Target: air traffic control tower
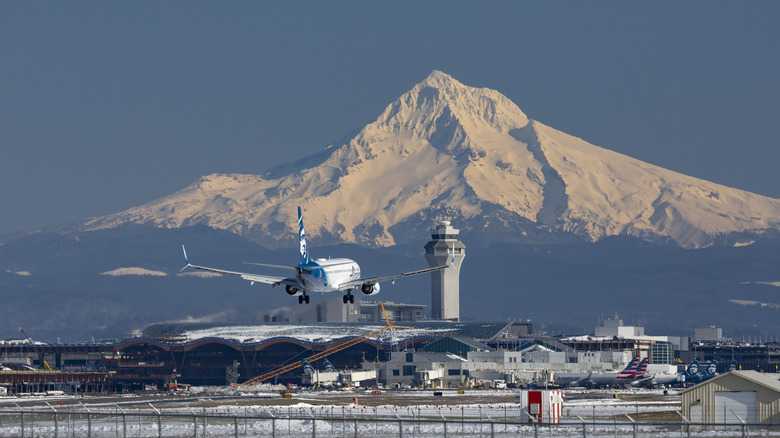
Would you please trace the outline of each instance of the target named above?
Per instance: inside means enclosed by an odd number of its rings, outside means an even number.
[[[432,272],[432,280],[431,284],[432,292],[432,319],[437,320],[459,321],[459,277],[460,269],[465,253],[465,245],[458,240],[459,230],[452,227],[449,221],[440,221],[431,229],[432,239],[425,246],[425,255],[430,267],[434,267],[449,264],[449,268]]]

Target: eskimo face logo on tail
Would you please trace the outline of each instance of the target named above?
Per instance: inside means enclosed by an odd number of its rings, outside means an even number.
[[[306,244],[306,239],[304,227],[303,223],[302,212],[300,207],[298,207],[298,214],[299,236],[299,244],[300,262],[300,266],[308,265],[309,261]]]

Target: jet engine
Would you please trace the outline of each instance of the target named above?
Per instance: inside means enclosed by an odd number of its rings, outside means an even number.
[[[290,295],[294,295],[298,293],[298,289],[290,285],[286,285],[285,288],[286,293]]]
[[[364,295],[374,295],[380,292],[380,286],[378,283],[372,284],[367,283],[362,285],[361,290]]]

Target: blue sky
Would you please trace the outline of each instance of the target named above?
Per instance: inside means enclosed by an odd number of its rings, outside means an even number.
[[[780,118],[780,1],[729,2],[521,1],[471,2],[455,1],[201,2],[0,2],[0,234],[112,213],[165,196],[210,173],[255,173],[315,152],[376,118],[383,108],[437,68],[467,85],[494,88],[509,97],[531,118],[600,146],[682,173],[769,196],[780,197],[780,136],[776,127]]]

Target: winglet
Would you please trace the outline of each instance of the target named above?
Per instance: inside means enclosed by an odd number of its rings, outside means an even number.
[[[189,262],[184,244],[182,244],[182,249],[186,264],[180,271],[181,272],[191,266]]]

